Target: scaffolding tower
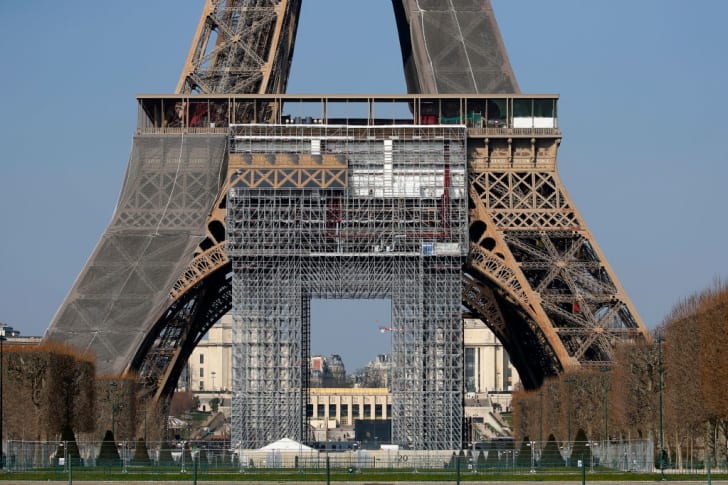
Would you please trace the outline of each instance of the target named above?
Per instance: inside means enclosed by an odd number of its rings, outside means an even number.
[[[230,162],[233,178],[227,201],[227,251],[233,267],[233,366],[232,443],[242,448],[257,448],[285,436],[306,442],[310,436],[307,412],[311,298],[391,299],[393,371],[392,382],[392,442],[415,449],[457,449],[461,446],[463,373],[462,367],[461,270],[467,251],[466,127],[459,125],[409,126],[358,126],[313,124],[241,125],[231,127]]]

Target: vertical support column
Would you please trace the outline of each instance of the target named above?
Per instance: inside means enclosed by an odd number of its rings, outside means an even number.
[[[307,343],[302,342],[309,331],[308,300],[303,296],[300,258],[286,257],[280,249],[272,255],[268,245],[295,243],[294,228],[283,229],[277,226],[296,203],[296,198],[289,198],[287,203],[277,199],[277,194],[256,193],[252,198],[249,192],[240,191],[239,195],[229,197],[228,224],[238,230],[228,239],[233,255],[233,348],[234,370],[232,428],[232,442],[246,448],[258,448],[283,437],[300,440],[305,427],[305,396],[308,391],[304,375]],[[256,214],[264,207],[275,208],[268,218],[258,218]],[[261,234],[270,234],[276,241],[264,240]]]
[[[425,390],[424,379],[425,371],[423,323],[423,282],[420,258],[397,257],[393,263],[394,280],[399,282],[392,287],[392,356],[393,360],[391,389],[392,401],[392,438],[394,443],[408,446],[415,449],[424,449],[428,446],[424,432],[427,418],[424,411]]]
[[[301,336],[300,340],[301,346],[299,367],[301,375],[301,391],[299,396],[300,402],[300,412],[298,440],[301,442],[311,441],[309,421],[310,419],[307,411],[310,400],[310,358],[311,312],[310,308],[311,302],[310,294],[304,292],[300,295],[301,309]],[[303,278],[303,271],[301,275]]]
[[[434,256],[429,258],[424,258],[424,278],[423,289],[425,360],[424,367],[426,371],[424,382],[426,399],[423,400],[427,426],[425,430],[426,440],[432,449],[459,449],[462,442],[463,394],[464,387],[463,366],[463,333],[462,314],[460,310],[462,290],[460,272],[460,258],[453,256]]]

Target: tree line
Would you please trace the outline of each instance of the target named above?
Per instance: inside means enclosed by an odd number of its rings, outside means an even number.
[[[552,433],[560,443],[573,442],[576,430],[583,429],[589,440],[614,442],[638,439],[651,439],[655,444],[655,455],[659,457],[660,441],[663,445],[663,460],[675,468],[685,468],[701,465],[709,455],[713,464],[728,464],[728,398],[724,390],[728,371],[728,284],[716,280],[713,286],[678,303],[653,332],[652,341],[620,344],[615,350],[614,359],[608,366],[568,370],[558,377],[547,379],[538,390],[514,392],[513,401],[515,439],[522,440],[526,437],[543,441]]]
[[[3,440],[56,441],[62,436],[71,436],[92,441],[101,441],[106,432],[113,429],[117,440],[135,440],[141,431],[146,431],[150,439],[161,440],[166,414],[136,398],[137,387],[134,377],[107,376],[96,376],[94,358],[65,345],[53,342],[45,342],[38,345],[5,345],[2,360],[2,398]]]

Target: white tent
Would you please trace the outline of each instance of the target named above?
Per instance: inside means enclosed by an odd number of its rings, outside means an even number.
[[[301,443],[300,443],[288,438],[283,438],[258,449],[264,451],[300,451],[315,451],[314,449]]]
[[[168,416],[168,427],[171,429],[185,429],[188,427],[188,423],[185,421],[173,416]]]

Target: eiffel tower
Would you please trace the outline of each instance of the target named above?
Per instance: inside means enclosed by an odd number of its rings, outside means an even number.
[[[158,127],[140,122],[115,215],[45,335],[96,354],[99,374],[136,374],[144,395],[162,401],[170,396],[189,355],[208,329],[232,308],[232,268],[226,249],[226,199],[239,170],[227,154],[230,127],[213,122],[212,112],[239,120],[271,121],[276,103],[284,103],[302,0],[207,0],[175,95],[157,96],[167,104],[139,97],[140,113],[178,121]],[[555,97],[521,95],[488,0],[393,0],[410,104],[424,95],[500,99],[503,115],[493,123],[467,127],[467,172],[469,251],[462,272],[462,301],[469,317],[483,320],[503,343],[527,388],[537,388],[544,378],[574,366],[600,366],[610,361],[617,342],[651,338],[645,327],[560,180],[557,171],[557,154],[562,135],[556,123],[538,126],[537,118],[556,118]],[[227,104],[233,96],[262,96],[266,108],[256,112],[256,103]],[[199,114],[206,116],[204,128],[193,120]]]

